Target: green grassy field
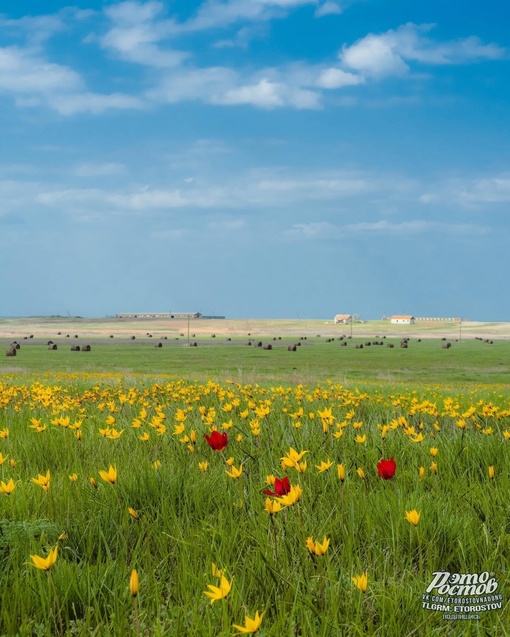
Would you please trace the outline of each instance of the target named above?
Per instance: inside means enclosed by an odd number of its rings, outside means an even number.
[[[31,324],[35,337],[21,338],[16,357],[0,357],[0,635],[23,637],[99,637],[154,636],[231,637],[245,626],[261,637],[461,636],[509,636],[510,489],[510,341],[499,339],[490,344],[472,337],[452,342],[451,349],[442,349],[441,335],[411,338],[408,349],[400,349],[400,337],[388,335],[383,346],[365,346],[370,334],[354,336],[346,347],[309,325],[295,353],[286,348],[300,339],[295,323],[272,337],[274,325],[251,337],[273,345],[272,351],[246,345],[247,335],[233,330],[212,337],[208,329],[191,337],[198,347],[188,347],[187,335],[167,333],[160,349],[141,327],[134,341],[124,332],[98,321],[85,336],[57,335],[58,350],[47,350],[48,326]],[[438,571],[479,582],[479,590],[467,588],[460,597],[436,586],[423,598]],[[275,490],[274,478],[290,480],[292,500],[263,494]],[[217,452],[205,440],[216,429],[227,445]],[[395,459],[395,474],[380,475],[379,461]],[[134,599],[128,587],[133,569],[139,576],[139,593]],[[91,352],[69,350],[76,343],[91,343]],[[310,547],[330,541],[323,555],[314,554]],[[53,566],[44,561],[57,546],[58,556]],[[260,626],[249,622],[257,612],[263,614]],[[4,324],[3,345],[12,342]],[[367,574],[366,591],[358,577]],[[205,591],[219,597],[212,604]],[[223,581],[212,564],[223,571]]]
[[[115,372],[121,374],[168,374],[188,378],[230,378],[239,382],[286,380],[296,382],[330,379],[343,382],[358,382],[369,381],[421,383],[510,383],[510,341],[496,341],[492,345],[476,340],[453,341],[451,349],[442,349],[441,339],[411,339],[408,349],[401,349],[399,339],[385,339],[382,346],[366,346],[367,339],[349,339],[343,348],[338,340],[327,343],[325,338],[306,338],[294,352],[289,352],[286,347],[297,340],[286,337],[276,341],[260,340],[273,346],[270,352],[258,347],[245,345],[246,339],[233,336],[231,342],[196,337],[197,347],[188,347],[186,341],[162,341],[163,347],[158,349],[150,340],[118,343],[107,339],[92,341],[91,352],[71,352],[71,342],[59,343],[57,351],[49,351],[46,345],[21,342],[21,347],[14,358],[4,356],[0,358],[0,374],[10,373],[83,372]],[[355,349],[358,343],[363,344],[363,349]],[[387,348],[388,343],[394,343],[394,349]]]

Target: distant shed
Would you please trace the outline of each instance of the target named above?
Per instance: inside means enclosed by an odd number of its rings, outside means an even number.
[[[414,324],[416,320],[414,316],[410,315],[393,315],[390,320],[392,324],[402,324],[407,325]]]

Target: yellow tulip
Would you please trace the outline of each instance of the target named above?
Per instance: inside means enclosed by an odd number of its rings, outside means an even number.
[[[312,537],[309,537],[306,542],[306,545],[310,552],[314,554],[319,556],[324,555],[328,548],[330,543],[330,539],[325,537],[324,538],[322,544],[318,541],[314,541]]]
[[[12,478],[6,483],[3,480],[0,484],[0,492],[9,495],[12,493],[16,486]]]
[[[49,491],[50,483],[50,471],[48,470],[45,476],[44,476],[40,474],[39,473],[37,478],[32,478],[32,482],[43,488],[43,490],[47,492]]]
[[[337,472],[339,480],[343,482],[344,481],[346,476],[345,469],[343,465],[344,464],[338,464],[337,467]]]
[[[282,510],[282,504],[279,502],[270,498],[267,498],[265,502],[265,509],[269,515],[273,515]]]
[[[415,526],[419,524],[421,514],[416,510],[414,509],[411,511],[406,512],[405,519],[411,524]]]
[[[333,462],[328,459],[327,461],[321,461],[321,465],[315,465],[319,472],[324,472],[328,471],[331,467],[333,463]]]
[[[106,482],[110,483],[111,484],[115,484],[115,483],[117,479],[117,469],[110,465],[110,466],[108,470],[109,471],[99,470],[99,474],[102,479]]]
[[[495,475],[495,470],[494,466],[489,466],[488,469],[488,474],[490,479],[493,479]]]
[[[215,603],[214,602],[224,598],[228,595],[231,589],[232,583],[228,581],[224,575],[222,575],[219,587],[212,585],[208,585],[209,591],[204,591],[204,594],[211,599],[211,604]]]
[[[129,587],[130,592],[133,597],[135,597],[138,595],[139,587],[139,583],[137,571],[136,569],[133,569],[131,573]]]
[[[362,575],[352,577],[352,580],[354,584],[361,592],[365,593],[367,589],[368,585],[368,579],[367,572],[365,572],[361,574]]]
[[[128,507],[128,511],[131,516],[132,517],[137,520],[141,519],[140,518],[140,517],[136,510],[131,507]]]
[[[236,468],[233,464],[231,467],[231,471],[226,471],[227,475],[233,479],[237,479],[242,475],[243,469],[242,463],[239,468]]]
[[[291,506],[298,502],[301,499],[302,491],[301,487],[298,485],[292,485],[289,492],[283,496],[280,497],[276,500],[285,506]]]
[[[236,635],[245,634],[252,634],[256,632],[259,628],[261,624],[264,613],[260,616],[257,610],[253,619],[245,615],[245,621],[244,626],[233,624],[233,628],[240,632],[234,634]]]
[[[31,555],[32,562],[31,565],[38,569],[49,571],[55,563],[57,559],[58,551],[58,546],[53,547],[46,558],[40,557],[36,555]]]

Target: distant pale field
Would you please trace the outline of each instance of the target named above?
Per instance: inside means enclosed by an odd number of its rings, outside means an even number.
[[[510,322],[484,322],[466,321],[461,324],[452,322],[418,322],[413,325],[393,325],[388,321],[368,321],[352,325],[334,324],[333,320],[283,319],[198,319],[187,320],[171,319],[60,318],[34,317],[36,318],[0,318],[0,339],[22,339],[26,337],[56,339],[60,333],[60,338],[73,338],[76,334],[81,338],[108,338],[112,335],[118,338],[144,337],[149,333],[155,338],[188,336],[209,337],[213,334],[217,335],[237,337],[260,336],[279,336],[286,337],[313,336],[336,337],[343,334],[366,338],[403,336],[425,338],[487,338],[510,339]]]

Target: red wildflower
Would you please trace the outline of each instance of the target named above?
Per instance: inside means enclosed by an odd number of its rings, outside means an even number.
[[[216,451],[221,451],[227,447],[228,443],[228,435],[226,432],[220,433],[214,429],[210,435],[204,434],[205,439],[211,448]]]
[[[287,476],[282,479],[277,478],[275,479],[274,488],[276,490],[272,491],[267,489],[263,490],[263,494],[275,497],[280,497],[285,495],[289,493],[291,489],[289,478]]]
[[[378,475],[386,480],[391,479],[394,477],[396,470],[396,463],[393,457],[389,460],[381,459],[377,465]]]

